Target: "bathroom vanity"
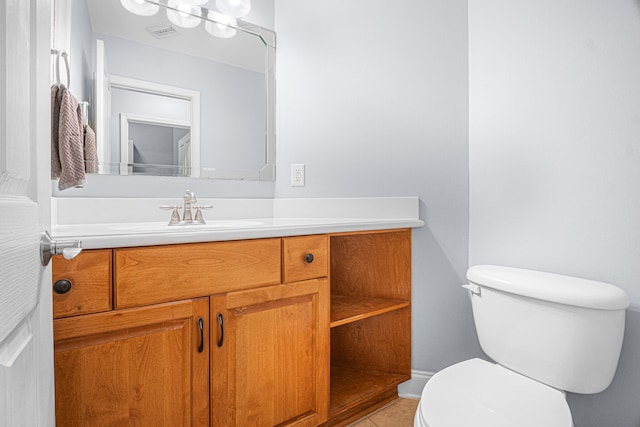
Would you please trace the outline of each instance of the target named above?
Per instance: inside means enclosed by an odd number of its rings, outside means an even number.
[[[53,264],[56,413],[58,425],[113,425],[121,422],[145,425],[190,426],[308,426],[345,424],[397,397],[397,385],[411,377],[411,224],[418,227],[421,221],[386,221],[379,221],[366,230],[366,221],[360,220],[347,225],[326,225],[313,235],[303,226],[237,232],[238,239],[229,239],[227,234],[190,233],[203,241],[166,244],[144,244],[158,237],[149,233],[134,235],[128,244],[119,239],[86,239],[91,246],[71,261],[55,255]]]

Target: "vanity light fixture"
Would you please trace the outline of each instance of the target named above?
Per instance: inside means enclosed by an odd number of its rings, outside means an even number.
[[[199,25],[201,20],[200,18],[193,15],[200,15],[201,11],[200,7],[189,2],[181,0],[168,0],[167,18],[175,25],[184,28],[193,28]]]
[[[209,20],[205,21],[205,28],[207,32],[216,37],[223,38],[231,38],[235,36],[237,32],[236,26],[238,21],[234,18],[214,11],[209,11],[208,16]]]
[[[236,18],[241,18],[245,16],[250,12],[251,8],[251,4],[250,0],[216,0],[216,6],[219,11],[224,14]]]
[[[205,28],[208,33],[219,38],[233,38],[237,33],[237,17],[245,16],[250,10],[250,0],[216,0],[216,4],[220,12],[208,10],[207,15],[208,20],[205,20]],[[200,6],[210,0],[167,0],[167,9],[166,13],[169,21],[176,26],[184,28],[194,28],[198,26],[203,19],[200,16],[204,17],[203,12]],[[141,0],[120,0],[123,7],[130,12],[143,16],[150,16],[154,15],[158,12],[159,8],[158,4]]]
[[[143,0],[120,0],[121,5],[128,11],[137,15],[144,16],[152,16],[156,14],[159,10],[159,6],[153,3],[149,3]]]

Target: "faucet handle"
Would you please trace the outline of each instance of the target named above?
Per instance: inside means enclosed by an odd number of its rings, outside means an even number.
[[[208,209],[212,209],[214,207],[211,205],[197,205],[193,207],[197,210],[196,211],[194,221],[197,223],[201,224],[205,224],[205,221],[202,212],[202,210]]]
[[[180,206],[176,205],[162,205],[161,204],[160,209],[168,210],[172,210],[172,212],[170,220],[169,225],[173,225],[179,223],[181,220],[179,212]]]

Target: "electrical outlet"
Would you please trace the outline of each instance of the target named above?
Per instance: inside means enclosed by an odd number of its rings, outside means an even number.
[[[305,186],[305,164],[291,164],[291,186]]]

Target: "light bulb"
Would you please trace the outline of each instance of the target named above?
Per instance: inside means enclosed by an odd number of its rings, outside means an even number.
[[[199,25],[201,18],[192,15],[200,15],[200,8],[186,3],[180,0],[169,0],[167,4],[169,8],[167,10],[167,17],[174,25],[184,28],[193,28]]]
[[[235,18],[213,11],[209,11],[208,16],[209,20],[205,21],[205,30],[215,37],[224,38],[230,38],[235,36],[237,32],[236,25],[237,27],[237,22]]]
[[[178,10],[178,14],[182,17],[184,18],[189,16],[189,11],[190,13],[191,9],[189,5],[182,3],[180,3],[177,8]]]
[[[224,14],[232,17],[241,18],[245,16],[250,12],[251,8],[251,4],[250,0],[216,0],[216,6],[219,11]]]
[[[159,10],[159,6],[157,4],[149,3],[143,0],[120,0],[121,5],[128,11],[137,15],[144,16],[152,16],[156,14]]]

